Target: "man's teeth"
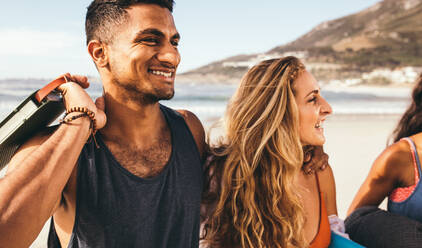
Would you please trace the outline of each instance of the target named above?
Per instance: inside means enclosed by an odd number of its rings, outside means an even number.
[[[151,71],[152,73],[153,74],[166,77],[170,77],[172,76],[172,72],[166,72],[153,70]]]

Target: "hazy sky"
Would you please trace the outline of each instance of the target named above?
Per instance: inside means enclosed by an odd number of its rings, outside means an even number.
[[[174,15],[176,25],[182,37],[179,48],[182,57],[182,61],[179,67],[179,72],[187,71],[216,60],[243,53],[264,52],[276,46],[292,41],[322,22],[338,18],[364,9],[380,1],[377,0],[296,0],[292,1],[282,0],[262,0],[258,1],[246,0],[176,0]],[[97,72],[86,51],[85,43],[84,24],[86,8],[92,0],[20,0],[18,1],[5,1],[1,4],[0,13],[0,78],[54,77],[67,71],[74,73],[97,76]]]

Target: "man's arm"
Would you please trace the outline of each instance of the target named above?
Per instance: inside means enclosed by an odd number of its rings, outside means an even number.
[[[9,163],[7,175],[0,180],[0,247],[28,247],[37,236],[45,223],[54,212],[60,201],[63,190],[76,164],[79,154],[90,134],[90,119],[86,116],[74,120],[68,124],[63,124],[52,133],[44,133],[32,138],[21,147]],[[96,107],[90,98],[80,86],[87,87],[86,78],[73,78],[73,81],[79,81],[80,85],[73,83],[66,83],[60,87],[65,101],[66,109],[76,106],[86,107],[91,110],[96,112],[99,128],[105,125],[105,117]],[[68,116],[77,115],[81,113],[73,113]]]
[[[85,118],[75,120],[71,125],[62,125],[50,136],[37,136],[26,143],[13,158],[9,164],[10,169],[4,178],[0,179],[0,246],[7,245],[7,247],[28,247],[35,239],[48,219],[52,214],[60,201],[62,191],[66,184],[74,167],[80,152],[89,134],[89,130],[90,120]]]

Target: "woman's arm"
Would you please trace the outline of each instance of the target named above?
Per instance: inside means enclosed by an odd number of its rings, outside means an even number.
[[[399,141],[385,149],[374,162],[368,175],[364,182],[359,189],[348,210],[348,216],[357,208],[368,205],[377,206],[392,192],[394,188],[401,186],[403,181],[405,181],[405,177],[409,174],[409,169],[413,170],[413,161],[409,146],[406,141]]]

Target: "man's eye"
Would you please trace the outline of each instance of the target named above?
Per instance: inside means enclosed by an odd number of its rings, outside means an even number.
[[[177,47],[179,45],[179,41],[173,41],[171,42],[173,46]]]
[[[148,45],[155,45],[159,43],[159,40],[157,39],[151,38],[148,38],[140,40],[141,43]]]

